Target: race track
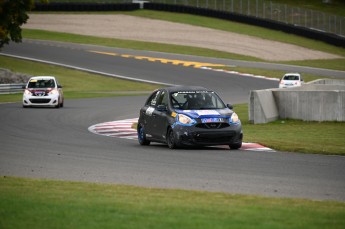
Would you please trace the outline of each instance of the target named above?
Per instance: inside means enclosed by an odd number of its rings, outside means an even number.
[[[0,104],[0,146],[0,175],[111,183],[155,187],[214,191],[282,197],[293,197],[323,200],[327,199],[345,201],[345,158],[338,156],[309,155],[284,152],[261,152],[237,150],[227,150],[223,148],[215,148],[170,150],[164,145],[159,144],[143,147],[133,140],[107,137],[94,134],[88,131],[88,127],[97,123],[138,117],[139,109],[143,104],[147,96],[132,96],[96,99],[65,100],[65,108],[59,109],[37,108],[23,109],[19,103]],[[3,53],[55,62],[112,74],[171,84],[202,85],[215,90],[230,103],[242,103],[247,102],[249,90],[276,87],[276,81],[248,77],[165,63],[106,55],[89,52],[90,47],[61,44],[42,44],[35,42],[28,42],[23,44],[6,47]],[[120,53],[121,50],[94,46],[92,50]],[[124,52],[131,52],[135,55],[143,55],[132,50],[122,50]],[[145,52],[145,56],[160,55],[156,53]],[[201,62],[212,62],[210,58]]]

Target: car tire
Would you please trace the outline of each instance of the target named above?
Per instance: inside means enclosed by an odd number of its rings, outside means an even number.
[[[176,149],[177,147],[177,146],[174,133],[172,129],[170,127],[167,132],[167,137],[166,135],[167,143],[168,147],[171,149]]]
[[[138,141],[140,145],[149,145],[150,143],[151,142],[147,140],[146,137],[145,130],[142,124],[138,124],[137,130],[138,136]]]
[[[232,144],[229,145],[230,149],[236,150],[237,149],[241,148],[242,146],[242,142],[238,143]]]

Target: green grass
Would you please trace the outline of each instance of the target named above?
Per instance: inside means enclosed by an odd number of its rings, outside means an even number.
[[[84,229],[91,228],[181,228],[265,228],[302,228],[309,229],[326,228],[339,229],[345,227],[345,203],[329,201],[316,201],[299,199],[279,198],[269,198],[254,196],[194,191],[170,190],[117,185],[25,179],[21,178],[0,177],[0,228],[80,228]]]
[[[257,124],[253,125],[248,122],[248,104],[240,104],[234,106],[234,110],[239,116],[242,122],[244,135],[244,142],[252,142],[259,143],[270,148],[281,151],[297,152],[334,155],[345,155],[345,144],[344,140],[345,132],[345,122],[307,122],[299,120],[280,120],[265,124]]]

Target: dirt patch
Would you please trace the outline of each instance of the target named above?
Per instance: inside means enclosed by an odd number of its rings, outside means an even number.
[[[312,60],[313,59],[329,59],[340,58],[339,56],[323,52],[312,50],[294,45],[287,44],[234,33],[183,24],[126,15],[111,15],[79,14],[75,15],[69,14],[31,14],[27,24],[24,25],[23,28],[44,30],[102,37],[154,42],[161,43],[182,45],[205,48],[255,57],[270,61]]]

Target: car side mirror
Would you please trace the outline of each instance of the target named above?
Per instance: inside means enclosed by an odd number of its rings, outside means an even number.
[[[24,85],[23,84],[22,89],[26,89],[26,85]]]
[[[158,111],[163,112],[167,111],[167,107],[164,105],[158,105],[157,108]]]
[[[225,105],[230,109],[232,110],[233,109],[233,105],[229,104]]]
[[[62,88],[62,85],[59,85],[56,87],[61,88]]]

